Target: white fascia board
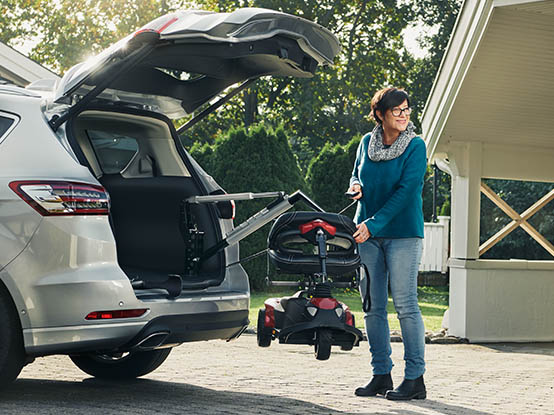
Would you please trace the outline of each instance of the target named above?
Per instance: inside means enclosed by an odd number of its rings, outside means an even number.
[[[30,83],[37,80],[44,79],[53,79],[58,80],[59,76],[46,68],[10,47],[0,42],[0,66],[4,67],[5,69]]]
[[[422,117],[422,128],[427,146],[428,159],[432,160],[437,145],[457,95],[480,43],[489,21],[493,8],[493,0],[466,0],[463,4],[451,37],[428,98]]]
[[[543,0],[494,0],[493,3],[493,7],[500,7],[516,5],[524,4],[529,3],[539,3],[545,1]]]

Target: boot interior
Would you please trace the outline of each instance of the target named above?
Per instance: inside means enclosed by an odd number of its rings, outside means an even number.
[[[198,182],[185,159],[188,155],[178,146],[170,127],[166,121],[142,115],[94,110],[82,112],[71,124],[71,145],[79,156],[85,159],[89,168],[109,193],[111,201],[110,222],[116,241],[119,264],[132,281],[140,280],[152,282],[165,281],[171,273],[182,276],[184,288],[204,288],[221,283],[223,276],[223,253],[215,255],[197,266],[190,261],[191,256],[215,244],[221,236],[216,211],[212,205],[189,204],[187,216],[183,201],[191,196],[202,194]],[[198,230],[193,238],[185,230],[190,228]],[[200,247],[194,240],[202,239]]]

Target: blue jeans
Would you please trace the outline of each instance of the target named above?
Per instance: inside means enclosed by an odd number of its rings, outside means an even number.
[[[369,273],[371,309],[365,315],[365,324],[372,357],[371,363],[374,375],[390,373],[393,366],[391,355],[390,334],[387,316],[388,287],[390,279],[391,293],[400,324],[404,346],[405,374],[405,379],[416,379],[425,372],[424,350],[425,342],[424,326],[417,299],[417,283],[418,269],[422,253],[422,238],[400,238],[396,239],[380,238],[370,238],[365,242],[358,245],[361,258]],[[367,277],[363,272],[359,290],[363,300],[367,291]]]

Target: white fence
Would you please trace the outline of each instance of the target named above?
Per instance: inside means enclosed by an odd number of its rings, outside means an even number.
[[[438,223],[424,223],[424,245],[422,258],[419,269],[421,271],[429,271],[446,273],[449,247],[449,227],[450,217],[446,216],[438,216]]]

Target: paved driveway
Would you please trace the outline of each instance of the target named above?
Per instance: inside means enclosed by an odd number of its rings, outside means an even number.
[[[480,346],[463,344],[447,345],[427,345],[427,374],[428,399],[423,401],[391,402],[381,398],[360,398],[353,395],[355,388],[369,379],[367,342],[350,352],[334,350],[329,361],[316,361],[309,347],[272,344],[269,349],[257,348],[254,335],[245,335],[233,342],[214,341],[186,344],[175,349],[161,368],[144,378],[125,384],[99,381],[82,373],[64,356],[41,358],[25,368],[17,382],[0,394],[0,415],[21,414],[221,414],[334,414],[341,413],[418,415],[425,414],[485,415],[490,414],[554,414],[554,344]],[[393,357],[397,363],[393,371],[393,380],[398,384],[402,379],[402,344],[393,342]]]

